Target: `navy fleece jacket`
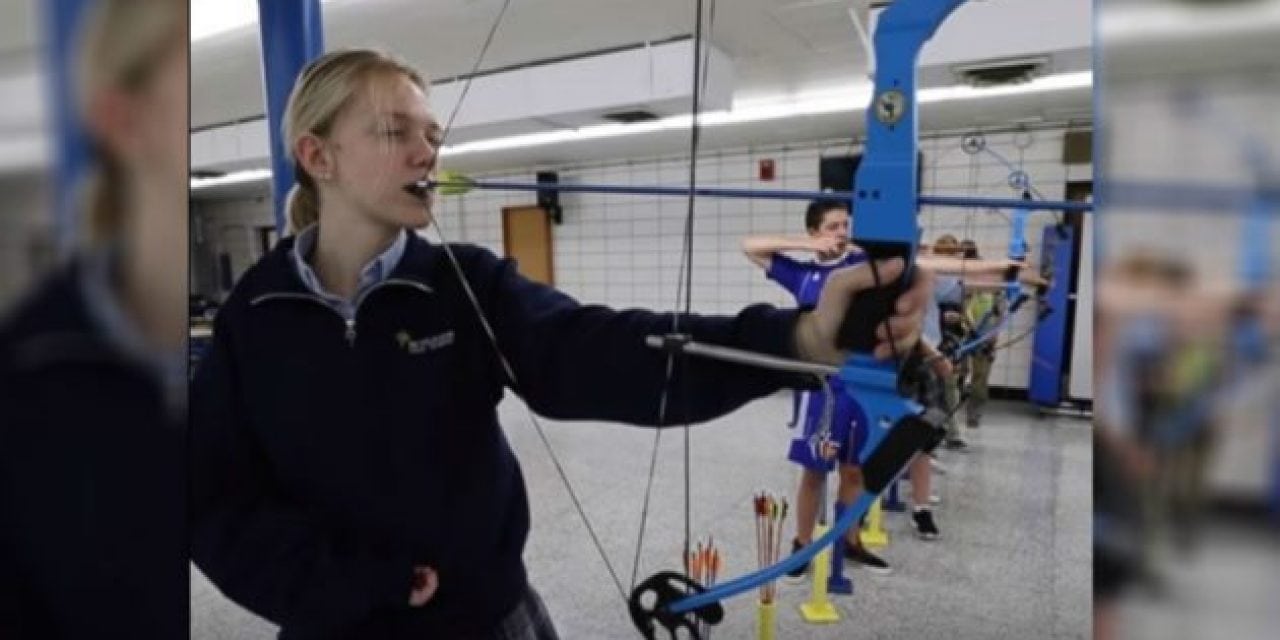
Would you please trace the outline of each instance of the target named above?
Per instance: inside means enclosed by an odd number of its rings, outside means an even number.
[[[193,553],[197,564],[229,597],[283,627],[282,637],[453,637],[484,633],[515,606],[527,588],[522,552],[529,527],[529,509],[520,468],[497,420],[497,406],[506,388],[513,388],[537,413],[554,419],[588,419],[654,426],[666,370],[665,355],[644,345],[645,336],[670,332],[672,315],[579,304],[567,295],[519,276],[513,263],[474,246],[451,245],[517,378],[511,385],[442,249],[413,234],[402,259],[388,279],[364,294],[351,324],[305,289],[288,257],[293,239],[286,239],[243,277],[216,319],[213,343],[192,385]],[[782,388],[808,384],[796,376],[690,357],[672,381],[669,422],[709,420]],[[790,357],[796,312],[758,304],[733,317],[683,317],[680,326],[699,340]],[[413,566],[426,564],[439,572],[439,590],[427,606],[408,607]]]
[[[74,261],[52,275],[0,323],[0,639],[120,638],[158,640],[187,637],[189,600],[185,408],[169,404],[158,375],[138,360],[125,355],[92,320],[81,286],[82,264]]]

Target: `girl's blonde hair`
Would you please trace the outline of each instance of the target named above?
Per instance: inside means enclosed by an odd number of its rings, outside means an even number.
[[[187,46],[188,2],[176,0],[98,0],[86,9],[75,72],[77,103],[82,119],[87,119],[89,105],[99,92],[111,89],[136,92],[146,88],[172,47]],[[86,206],[85,229],[90,243],[105,242],[117,235],[125,221],[123,171],[118,159],[99,147],[94,160],[96,165],[87,178],[84,194]]]
[[[297,142],[305,133],[323,137],[329,134],[337,117],[373,80],[391,75],[400,75],[407,78],[426,93],[427,86],[423,79],[413,68],[385,53],[369,49],[345,49],[329,52],[313,61],[298,75],[288,100],[282,124],[284,145],[294,167],[296,182],[288,194],[285,205],[291,233],[295,233],[319,221],[319,193],[314,179],[303,170],[294,154]]]

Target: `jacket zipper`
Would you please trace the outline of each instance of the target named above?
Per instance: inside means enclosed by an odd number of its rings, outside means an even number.
[[[356,318],[364,302],[371,293],[386,286],[407,286],[418,290],[426,294],[430,294],[434,292],[429,286],[415,281],[402,279],[388,279],[374,285],[368,289],[357,298],[353,311],[351,320],[345,317],[327,302],[317,295],[292,292],[281,292],[264,294],[249,301],[251,306],[256,306],[263,302],[284,299],[303,300],[315,302],[336,315],[344,322],[344,339],[349,347],[353,347],[357,336]]]

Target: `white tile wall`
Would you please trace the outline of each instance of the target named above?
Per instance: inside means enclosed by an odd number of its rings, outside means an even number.
[[[564,223],[554,228],[556,285],[580,300],[618,307],[673,308],[687,203],[683,198],[594,194],[564,194]],[[693,309],[707,313],[732,313],[751,303],[791,304],[788,295],[742,256],[738,243],[747,234],[803,234],[803,203],[768,200],[706,199],[699,199],[695,211]],[[742,188],[817,189],[819,156],[848,153],[849,141],[711,152],[697,162],[699,185]],[[1008,168],[991,154],[967,155],[959,147],[959,135],[923,139],[925,192],[938,194],[1009,197]],[[1062,198],[1066,179],[1088,179],[1090,167],[1067,167],[1060,162],[1063,129],[1055,129],[1019,136],[1020,150],[1011,132],[987,135],[988,147],[1030,174],[1036,187],[1047,198]],[[476,192],[442,199],[436,211],[451,239],[477,243],[501,253],[501,207],[534,203],[533,193]],[[682,156],[619,161],[601,165],[536,167],[559,172],[560,182],[638,185],[686,185],[689,165]],[[921,213],[926,239],[946,233],[973,238],[987,257],[1004,255],[1010,229],[1006,216],[981,210],[928,208]],[[1028,338],[1000,354],[992,378],[993,384],[1013,388],[1026,388],[1032,341]],[[1052,217],[1038,214],[1027,227],[1033,262],[1038,260],[1041,233]],[[473,176],[482,179],[530,182],[535,169]],[[1032,325],[1034,312],[1029,306],[1011,325],[1005,338],[1022,334]],[[765,183],[756,179],[757,161],[766,158],[775,160],[776,180]]]

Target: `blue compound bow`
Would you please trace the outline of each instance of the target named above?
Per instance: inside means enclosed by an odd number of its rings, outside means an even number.
[[[853,241],[865,250],[871,260],[900,256],[908,267],[900,281],[861,293],[851,306],[859,312],[846,318],[838,343],[854,353],[838,372],[849,393],[855,392],[873,428],[860,458],[867,487],[853,503],[842,511],[825,534],[779,563],[707,589],[676,572],[657,573],[637,586],[631,597],[631,617],[645,638],[654,638],[660,626],[674,636],[679,629],[688,637],[698,638],[698,623],[716,624],[724,617],[720,601],[772,581],[810,561],[813,556],[842,537],[867,511],[878,494],[896,478],[916,452],[929,446],[941,436],[940,417],[901,395],[899,379],[903,359],[883,362],[870,357],[876,326],[888,319],[894,302],[910,281],[920,236],[917,187],[918,143],[916,64],[921,48],[963,0],[918,0],[893,3],[881,16],[874,41],[878,66],[872,103],[867,112],[867,140],[864,159],[858,171],[851,209],[858,211],[851,233]]]

